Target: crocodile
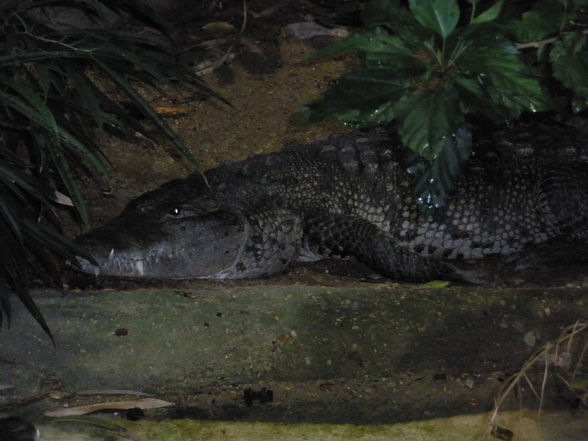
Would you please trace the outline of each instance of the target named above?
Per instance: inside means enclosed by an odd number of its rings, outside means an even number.
[[[581,134],[569,126],[548,127],[523,124],[496,132],[475,144],[474,154],[442,206],[424,210],[412,193],[413,183],[398,148],[397,137],[382,129],[334,136],[311,144],[288,146],[280,151],[220,165],[203,173],[196,172],[185,178],[172,180],[128,203],[122,213],[108,223],[78,237],[75,242],[88,254],[78,259],[82,271],[90,274],[127,277],[185,279],[208,278],[223,279],[260,277],[286,270],[294,260],[311,261],[326,257],[353,257],[385,277],[407,281],[423,281],[437,279],[473,281],[475,276],[458,269],[454,263],[459,260],[509,256],[543,243],[588,243],[588,150]]]

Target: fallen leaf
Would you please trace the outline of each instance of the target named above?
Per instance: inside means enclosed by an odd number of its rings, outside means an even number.
[[[162,105],[161,105],[154,105],[153,108],[158,114],[163,115],[173,116],[178,115],[183,115],[188,113],[188,108],[185,106]]]
[[[62,193],[58,191],[54,191],[53,200],[57,203],[62,205],[69,206],[73,207],[74,205],[72,201],[69,197]]]
[[[80,396],[89,395],[130,395],[150,397],[153,395],[144,392],[131,390],[107,389],[102,390],[86,390],[77,392],[76,395]]]
[[[45,416],[54,417],[62,417],[88,414],[96,411],[113,409],[122,410],[134,408],[147,409],[151,409],[171,406],[175,404],[173,403],[153,398],[146,398],[146,399],[112,402],[107,402],[90,405],[67,408],[58,408],[49,410],[44,413]]]
[[[450,281],[438,280],[434,280],[423,284],[419,286],[419,288],[424,289],[438,289],[443,288],[449,285]]]
[[[221,21],[217,22],[212,22],[202,26],[202,30],[208,31],[211,32],[230,32],[234,30],[235,29],[233,25],[227,22]]]

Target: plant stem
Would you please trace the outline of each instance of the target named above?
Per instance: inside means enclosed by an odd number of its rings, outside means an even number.
[[[443,37],[442,44],[442,50],[440,63],[443,71],[446,67],[446,59],[445,55],[446,49],[446,39],[447,38]]]
[[[566,1],[563,6],[564,6],[564,12],[562,15],[560,22],[559,28],[559,32],[561,33],[565,27],[565,23],[567,22],[568,2]]]

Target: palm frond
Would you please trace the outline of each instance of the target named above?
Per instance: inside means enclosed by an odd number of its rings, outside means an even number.
[[[176,86],[181,84],[193,87],[228,104],[223,98],[211,89],[173,54],[173,46],[164,26],[143,5],[131,0],[5,0],[0,3],[0,243],[0,323],[10,320],[9,290],[16,295],[51,338],[49,328],[27,290],[28,282],[32,277],[42,276],[59,282],[53,256],[75,262],[75,255],[83,255],[61,233],[53,212],[57,192],[65,193],[72,200],[80,219],[87,224],[88,215],[78,183],[79,176],[86,173],[106,173],[110,164],[95,140],[95,130],[107,130],[115,136],[128,137],[139,133],[148,138],[153,125],[182,155],[195,163],[194,158],[179,137],[137,91],[137,84]],[[90,30],[44,20],[43,11],[57,6],[79,10],[95,24]],[[128,98],[146,118],[145,122],[136,120],[104,90],[111,90],[98,85],[87,72],[95,73]],[[113,13],[126,16],[158,32],[142,33],[107,28]]]

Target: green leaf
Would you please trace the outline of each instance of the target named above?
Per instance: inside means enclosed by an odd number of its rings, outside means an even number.
[[[16,169],[0,161],[0,181],[15,194],[22,198],[26,197],[20,193],[19,189],[24,190],[27,194],[27,195],[37,199],[41,202],[45,203],[49,202],[41,192],[38,187],[38,182],[32,177],[21,170]]]
[[[518,54],[510,53],[509,47],[499,47],[489,48],[477,48],[473,47],[460,59],[460,70],[464,75],[476,78],[484,92],[494,103],[503,107],[509,114],[510,119],[519,116],[521,112],[526,111],[536,112],[548,110],[552,108],[550,97],[536,77],[532,75],[529,69]]]
[[[362,11],[362,22],[369,27],[386,25],[387,26],[392,26],[403,19],[408,21],[412,18],[411,14],[402,6],[399,0],[373,0],[364,4]],[[404,16],[399,20],[400,15]]]
[[[47,150],[56,170],[60,177],[63,184],[67,189],[68,195],[73,202],[84,224],[89,225],[89,220],[88,214],[84,200],[80,192],[74,175],[69,164],[64,155],[60,147],[56,144],[46,143],[41,139],[37,137],[37,142]]]
[[[505,29],[512,37],[516,42],[521,43],[542,40],[555,34],[559,31],[562,20],[568,12],[567,8],[558,1],[548,0],[540,0],[533,2],[533,9],[523,12],[520,18],[509,20],[506,24]]]
[[[426,27],[438,33],[443,39],[451,34],[458,23],[460,12],[457,0],[409,0],[410,8],[417,21]]]
[[[580,111],[588,107],[588,41],[587,36],[580,32],[572,32],[565,36],[563,40],[554,43],[553,47],[550,53],[550,60],[554,75],[563,85],[574,93],[573,101],[574,111]]]
[[[27,262],[25,256],[19,252],[21,246],[18,242],[14,240],[11,230],[7,228],[0,217],[0,237],[2,237],[3,245],[0,249],[0,324],[2,324],[5,315],[10,325],[11,312],[10,301],[8,294],[9,291],[13,292],[50,338],[53,344],[55,345],[52,334],[39,309],[31,297],[24,283],[24,272],[27,266]],[[22,225],[22,220],[18,220]]]
[[[436,208],[444,205],[447,197],[457,181],[460,174],[462,164],[469,158],[471,150],[472,140],[471,132],[467,129],[462,127],[455,132],[444,139],[442,150],[436,159],[432,162],[426,162],[421,159],[412,159],[413,164],[406,170],[415,177],[415,183],[413,190],[416,199],[422,207],[427,209],[432,208]]]
[[[453,86],[447,85],[440,90],[436,91],[426,90],[414,93],[406,96],[398,102],[394,109],[400,122],[399,131],[403,144],[427,160],[432,161],[438,156],[443,146],[445,138],[453,133],[462,122],[463,117],[459,109],[458,94]]]
[[[83,106],[84,112],[93,117],[99,130],[102,130],[105,121],[106,115],[101,109],[100,104],[100,95],[96,93],[96,87],[88,78],[85,74],[72,66],[66,66],[65,72],[70,81],[72,82],[73,88],[80,97],[80,104]],[[80,111],[83,109],[79,108],[76,110]],[[69,102],[65,105],[71,105]]]
[[[325,56],[354,51],[359,51],[369,55],[370,57],[377,58],[381,56],[388,57],[413,57],[413,52],[401,38],[391,35],[383,28],[377,27],[367,33],[363,33],[353,34],[349,37],[343,40],[334,43],[324,48],[317,51],[314,56]]]
[[[491,21],[496,19],[499,15],[501,11],[504,0],[500,0],[492,6],[482,13],[480,14],[471,21],[471,24],[479,24]]]
[[[385,27],[391,32],[401,37],[405,42],[413,44],[418,44],[422,39],[427,38],[430,34],[427,28],[423,27],[415,18],[411,11],[401,5],[400,1],[396,0],[373,0],[364,4],[362,11],[362,21],[368,27]]]
[[[38,94],[35,91],[19,82],[6,78],[0,77],[0,85],[4,85],[12,89],[25,99],[32,107],[32,109],[35,113],[35,118],[54,135],[57,135],[57,124],[52,112],[40,98]]]
[[[354,127],[367,127],[390,122],[394,117],[394,108],[396,101],[409,89],[409,83],[405,80],[398,80],[396,76],[397,72],[393,70],[381,69],[375,70],[359,69],[347,73],[338,81],[335,87],[326,92],[323,99],[301,109],[301,117],[303,121],[315,121],[326,118],[335,119],[347,125]]]
[[[468,114],[471,113],[475,114],[478,113],[486,116],[498,123],[504,122],[507,118],[503,107],[492,100],[483,85],[484,83],[479,79],[459,75],[455,77],[455,83],[456,89],[459,95],[461,104]]]

